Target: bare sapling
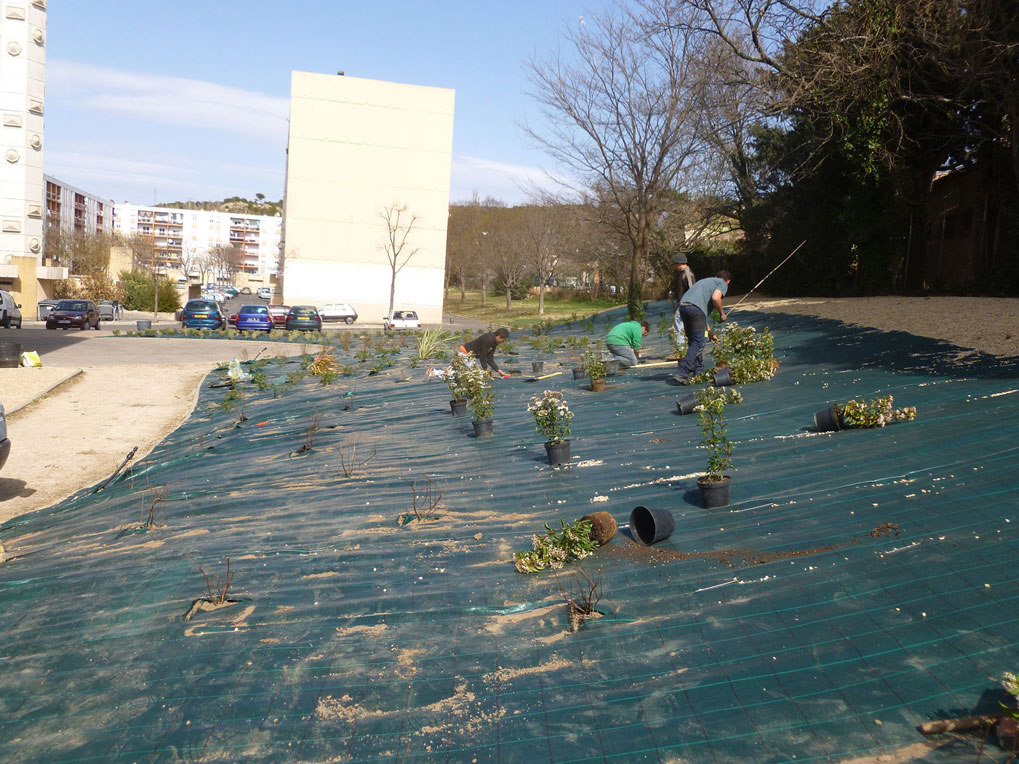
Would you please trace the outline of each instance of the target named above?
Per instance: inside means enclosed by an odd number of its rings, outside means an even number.
[[[197,612],[218,609],[235,603],[237,600],[229,599],[229,589],[232,582],[232,576],[230,558],[226,557],[226,574],[221,578],[218,574],[207,572],[200,564],[198,568],[205,579],[207,590],[207,597],[196,599],[184,616],[184,621],[189,621]]]
[[[376,457],[378,449],[377,443],[371,443],[367,455],[367,457],[362,449],[362,456],[365,458],[358,459],[357,449],[361,443],[356,439],[348,443],[344,443],[337,447],[339,455],[341,468],[345,478],[349,478],[353,476],[355,472],[366,465]]]
[[[142,515],[141,519],[143,527],[148,530],[165,527],[166,509],[166,498],[168,490],[168,483],[151,489],[142,497]]]
[[[420,490],[418,486],[419,478],[404,481],[411,487],[412,499],[412,507],[411,512],[400,516],[400,524],[405,524],[413,518],[419,521],[426,521],[434,518],[433,516],[442,499],[442,493],[437,484],[428,476],[424,475],[425,484]]]
[[[570,572],[571,580],[569,592],[563,588],[557,574],[556,578],[560,593],[566,605],[570,632],[575,634],[587,619],[601,615],[596,608],[602,597],[602,568],[598,570],[597,578],[593,578],[578,564]]]

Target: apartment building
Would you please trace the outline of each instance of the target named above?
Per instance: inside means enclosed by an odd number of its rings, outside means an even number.
[[[123,237],[138,236],[151,239],[156,256],[169,269],[180,269],[220,247],[234,249],[238,271],[254,278],[273,276],[277,273],[282,226],[282,217],[240,214],[224,212],[143,206],[125,203],[114,205],[114,230]]]
[[[67,269],[53,266],[44,260],[43,239],[44,230],[43,129],[45,105],[46,0],[23,0],[19,2],[0,2],[0,115],[0,260],[0,288],[11,292],[26,316],[35,313],[37,300],[50,296],[57,281],[67,276]]]
[[[380,321],[388,308],[392,273],[384,248],[389,235],[383,212],[396,206],[406,209],[403,221],[416,218],[406,249],[416,251],[397,276],[394,307],[415,309],[425,323],[441,323],[453,128],[454,90],[294,71],[292,81],[285,203],[285,238],[282,286],[283,300],[289,304],[320,304],[337,301],[349,302],[366,321]]]
[[[113,233],[114,201],[101,198],[81,189],[69,185],[51,176],[44,175],[46,208],[46,232],[57,230],[64,236],[81,235],[89,235],[98,233],[109,234]]]

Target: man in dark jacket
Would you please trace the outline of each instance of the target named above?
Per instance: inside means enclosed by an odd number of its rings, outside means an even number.
[[[483,370],[489,369],[503,378],[511,376],[500,370],[494,359],[494,353],[497,347],[509,338],[510,332],[508,328],[502,327],[493,332],[487,332],[458,348],[458,352],[462,354],[472,353]],[[438,370],[429,368],[425,376],[444,379],[450,369]]]
[[[696,281],[694,273],[688,264],[688,253],[682,250],[677,252],[672,256],[673,278],[671,288],[671,296],[674,312],[674,318],[673,327],[675,331],[677,342],[681,344],[685,337],[685,331],[678,304],[682,296],[693,286]]]

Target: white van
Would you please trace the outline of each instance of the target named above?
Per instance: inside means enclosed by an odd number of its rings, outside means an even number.
[[[13,322],[20,329],[22,325],[22,315],[20,311],[21,305],[15,303],[11,293],[0,289],[0,324],[5,328],[10,328]]]

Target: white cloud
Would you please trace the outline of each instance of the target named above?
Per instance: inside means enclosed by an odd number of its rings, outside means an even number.
[[[512,164],[479,157],[465,156],[455,156],[452,163],[451,200],[458,201],[470,199],[475,190],[481,198],[489,196],[511,204],[526,202],[533,189],[562,194],[572,186],[572,180],[567,176],[548,172],[538,167]]]
[[[126,116],[161,124],[196,127],[243,135],[281,146],[286,146],[288,127],[289,99],[204,81],[172,76],[130,72],[58,59],[47,61],[47,93],[75,106],[97,110],[111,115]]]

